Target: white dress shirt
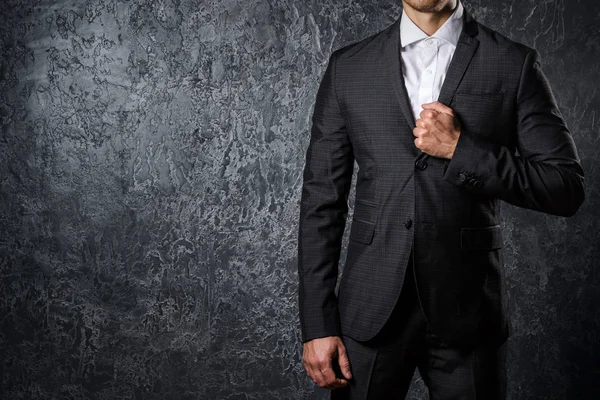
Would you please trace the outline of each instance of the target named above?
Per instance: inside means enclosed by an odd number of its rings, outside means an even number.
[[[415,119],[415,121],[420,118],[419,114],[422,110],[421,104],[437,101],[448,68],[458,42],[463,25],[463,6],[459,0],[454,12],[432,36],[426,34],[402,11],[400,26],[401,44],[401,61],[404,80]]]

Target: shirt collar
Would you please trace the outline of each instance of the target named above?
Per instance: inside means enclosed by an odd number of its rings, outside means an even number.
[[[463,15],[463,9],[462,2],[459,0],[457,5],[453,13],[435,33],[431,37],[435,37],[442,39],[456,47],[463,25],[462,17]],[[403,9],[400,24],[400,31],[402,47],[426,38],[430,37],[418,27],[406,14]]]

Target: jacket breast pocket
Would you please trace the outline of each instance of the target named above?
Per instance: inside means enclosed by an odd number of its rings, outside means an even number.
[[[503,92],[490,92],[472,93],[456,92],[450,106],[458,117],[462,126],[469,132],[485,135],[491,135],[497,128],[502,112],[502,108]]]
[[[471,250],[493,250],[503,248],[503,240],[502,229],[500,225],[494,225],[480,228],[461,228],[460,243],[462,249]]]

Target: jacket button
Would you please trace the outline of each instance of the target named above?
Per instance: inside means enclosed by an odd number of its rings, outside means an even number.
[[[466,174],[465,174],[461,172],[458,177],[459,179],[459,181],[463,182],[467,179]]]
[[[412,225],[412,221],[409,217],[409,219],[406,219],[405,223],[404,221],[404,225],[406,229],[410,229],[410,228]]]
[[[478,188],[482,186],[482,184],[481,180],[476,180],[473,184],[474,187]]]
[[[417,169],[421,170],[425,170],[427,167],[427,162],[424,160],[420,159],[418,160],[417,160],[415,164]]]

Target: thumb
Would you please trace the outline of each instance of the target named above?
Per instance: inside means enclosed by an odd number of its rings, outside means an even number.
[[[433,101],[435,102],[425,103],[420,106],[424,109],[430,109],[443,113],[453,115],[453,110],[449,107],[444,104],[439,102],[440,101]]]
[[[338,361],[341,371],[343,374],[345,378],[350,379],[352,378],[352,374],[350,370],[350,362],[344,345],[340,344],[339,346],[338,344]]]

